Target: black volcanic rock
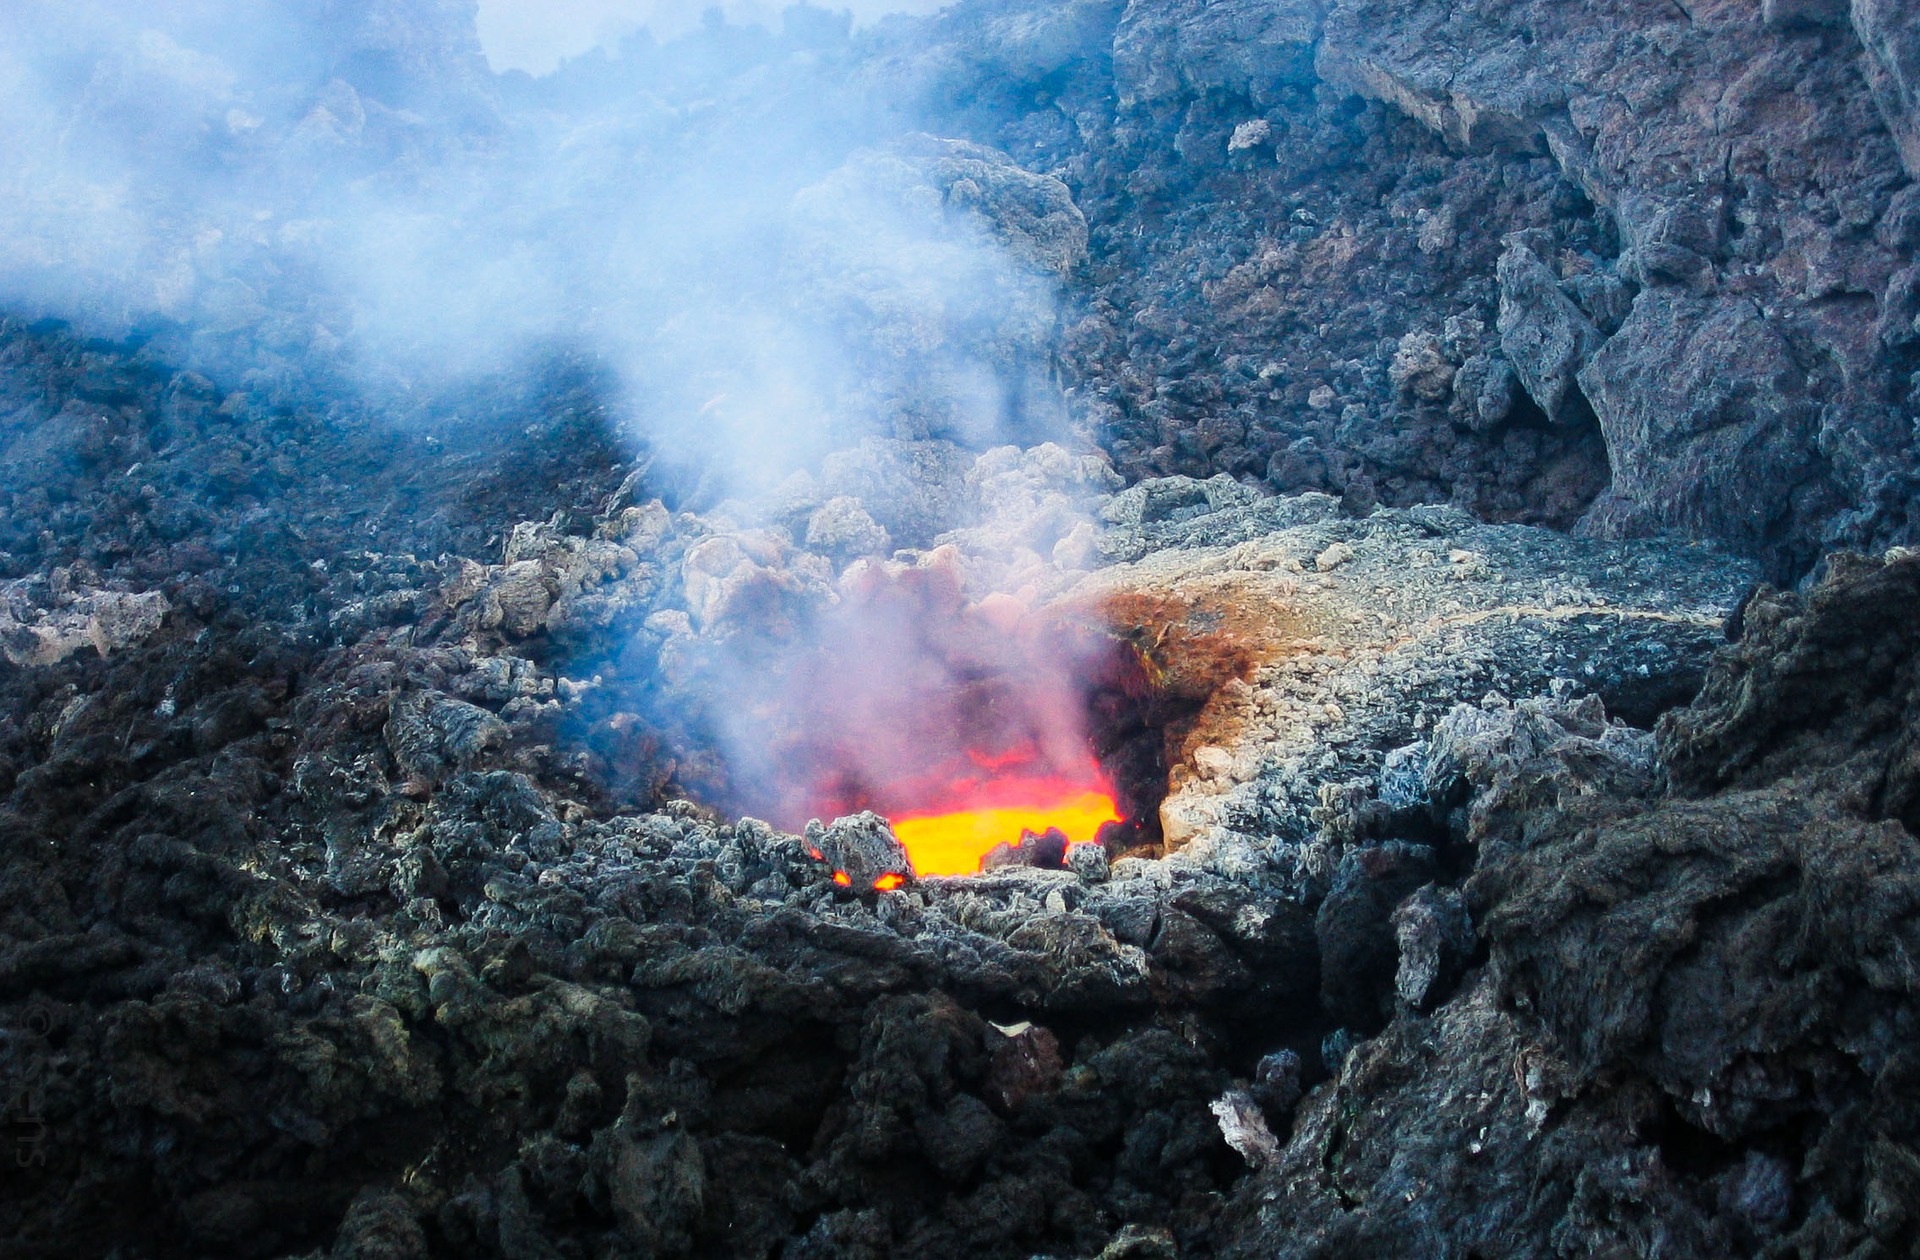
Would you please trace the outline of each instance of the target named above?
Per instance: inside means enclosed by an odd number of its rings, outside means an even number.
[[[1080,404],[1109,429],[1122,471],[1266,477],[1279,489],[1344,489],[1361,482],[1389,505],[1445,496],[1501,518],[1573,523],[1613,536],[1677,529],[1762,553],[1796,575],[1836,541],[1877,548],[1906,539],[1912,374],[1899,309],[1914,246],[1901,226],[1910,192],[1913,27],[1889,6],[1733,6],[1414,5],[1347,1],[1075,10],[1074,46],[1036,64],[1027,36],[1036,20],[1014,5],[962,5],[929,26],[937,46],[980,67],[963,89],[950,63],[924,86],[967,133],[1066,179],[1089,222],[1093,258],[1065,344]],[[1455,388],[1406,393],[1389,371],[1406,338],[1431,338],[1455,374]],[[1488,384],[1517,373],[1527,401],[1510,415]],[[1523,268],[1507,241],[1518,234],[1540,266]],[[961,100],[1008,102],[995,114]]]
[[[1309,1102],[1282,1162],[1239,1192],[1226,1254],[1545,1254],[1555,1247],[1643,1249],[1656,1234],[1673,1254],[1901,1254],[1893,1241],[1920,1207],[1905,1173],[1916,1161],[1906,1038],[1920,984],[1905,956],[1920,908],[1915,835],[1899,821],[1901,763],[1915,730],[1908,686],[1919,646],[1910,617],[1914,559],[1844,561],[1802,600],[1769,594],[1751,636],[1724,652],[1697,704],[1662,721],[1659,750],[1674,786],[1661,793],[1608,770],[1606,754],[1569,742],[1560,755],[1577,789],[1503,810],[1488,798],[1515,790],[1476,770],[1475,816],[1495,816],[1465,887],[1488,958],[1465,992],[1429,1015],[1401,1014]]]

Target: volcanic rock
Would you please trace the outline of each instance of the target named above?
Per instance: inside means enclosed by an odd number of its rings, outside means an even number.
[[[879,886],[877,882],[889,876],[903,881],[912,879],[914,869],[886,820],[869,811],[839,819],[824,827],[810,823],[805,837],[810,849],[833,870],[836,881],[844,879],[856,888],[864,890]]]
[[[92,647],[101,657],[140,642],[157,630],[170,609],[165,596],[157,591],[137,592],[76,588],[65,571],[56,571],[45,586],[47,605],[39,604],[32,583],[15,581],[0,588],[0,649],[15,666],[49,666],[84,648]]]
[[[1892,1185],[1912,1134],[1890,1092],[1902,1068],[1888,1038],[1915,988],[1901,965],[1876,962],[1912,907],[1902,874],[1914,837],[1887,815],[1893,804],[1821,769],[1847,762],[1882,784],[1898,744],[1889,720],[1900,699],[1862,723],[1843,699],[1794,729],[1827,757],[1750,764],[1743,786],[1706,795],[1696,749],[1765,746],[1795,699],[1749,686],[1760,660],[1803,679],[1862,652],[1904,676],[1918,646],[1910,628],[1876,618],[1886,596],[1913,579],[1913,560],[1846,561],[1804,599],[1778,597],[1751,637],[1720,654],[1699,703],[1662,723],[1659,752],[1675,783],[1661,792],[1643,777],[1621,781],[1605,757],[1566,741],[1546,748],[1519,723],[1478,745],[1487,759],[1468,772],[1475,816],[1503,819],[1483,840],[1466,892],[1490,958],[1478,981],[1428,1017],[1403,1012],[1314,1098],[1279,1163],[1242,1194],[1228,1254],[1340,1255],[1396,1236],[1423,1250],[1469,1247],[1518,1256],[1573,1236],[1589,1247],[1630,1246],[1656,1228],[1680,1254],[1716,1255],[1785,1234],[1791,1244],[1837,1254],[1912,1211],[1912,1199]],[[1576,1193],[1547,1202],[1525,1187],[1551,1184],[1576,1148],[1585,1170]],[[1566,790],[1514,798],[1543,754],[1559,761]],[[1846,1009],[1887,1012],[1835,1041],[1826,1032]],[[1776,1153],[1789,1132],[1794,1153],[1821,1151],[1822,1171]],[[1454,1176],[1472,1176],[1472,1194],[1448,1189]],[[1403,1076],[1415,1061],[1446,1066]],[[1738,743],[1699,742],[1701,730]]]
[[[1310,822],[1324,789],[1383,772],[1385,754],[1433,731],[1457,703],[1489,694],[1530,695],[1564,676],[1645,724],[1697,686],[1726,619],[1753,575],[1751,568],[1647,545],[1595,547],[1542,531],[1484,526],[1444,509],[1380,510],[1356,521],[1325,496],[1300,496],[1211,508],[1199,482],[1145,483],[1126,494],[1190,494],[1195,501],[1161,521],[1114,529],[1102,545],[1123,562],[1084,579],[1062,598],[1067,605],[1103,608],[1125,635],[1137,635],[1168,692],[1188,695],[1198,711],[1168,731],[1168,764],[1176,767],[1159,814],[1166,843],[1187,858],[1245,875],[1264,866],[1290,869],[1294,880],[1325,878],[1344,841],[1329,848]]]

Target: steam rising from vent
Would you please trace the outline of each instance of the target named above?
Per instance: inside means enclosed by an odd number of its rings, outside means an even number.
[[[630,41],[623,55],[537,81],[495,79],[459,6],[386,0],[152,5],[22,0],[0,17],[0,301],[111,333],[164,330],[166,353],[230,376],[261,368],[345,375],[379,395],[454,397],[474,377],[556,353],[581,354],[609,368],[634,436],[718,498],[759,493],[789,473],[868,434],[984,443],[1058,431],[1045,371],[1055,280],[1084,252],[1085,228],[1062,187],[989,151],[915,135],[892,97],[909,86],[859,81],[848,22],[814,8],[787,9],[781,33],[713,25],[666,46]]]
[[[909,814],[999,803],[1009,781],[1040,786],[1090,819],[1112,798],[1084,731],[1084,646],[1031,624],[1005,593],[982,600],[937,564],[876,568],[890,546],[918,547],[980,522],[934,496],[893,512],[843,495],[796,536],[776,508],[852,448],[965,467],[969,451],[1071,439],[1066,404],[1050,375],[1058,285],[1085,261],[1088,230],[1064,185],[989,149],[916,131],[912,58],[886,56],[887,28],[855,34],[845,16],[788,8],[778,33],[712,22],[678,42],[636,40],[539,81],[490,73],[465,6],[433,0],[192,0],[182,5],[22,0],[0,11],[0,307],[72,319],[93,333],[149,335],[162,360],[313,397],[350,386],[382,411],[432,425],[455,424],[477,385],[563,354],[598,365],[649,492],[726,524],[689,552],[681,596],[703,643],[708,700],[741,798],[786,824],[868,808]],[[763,554],[799,552],[805,597],[732,607],[728,573]],[[1084,521],[1047,519],[1042,536],[998,535],[999,565],[1090,538]]]
[[[1085,685],[1109,643],[1033,616],[1013,598],[997,594],[971,606],[964,597],[955,553],[943,549],[918,566],[858,564],[842,583],[841,600],[786,644],[759,638],[738,641],[714,664],[724,692],[732,698],[722,728],[740,804],[795,830],[811,817],[833,817],[871,810],[893,818],[920,874],[970,874],[996,844],[1059,825],[1071,841],[1093,841],[1101,824],[1117,820],[1113,786],[1091,752]],[[936,827],[931,820],[958,814],[973,818]]]

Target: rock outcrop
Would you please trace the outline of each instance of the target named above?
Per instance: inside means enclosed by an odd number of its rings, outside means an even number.
[[[1916,639],[1909,616],[1920,565],[1907,554],[1883,561],[1843,558],[1807,596],[1761,591],[1694,706],[1672,712],[1644,745],[1615,737],[1594,711],[1539,703],[1448,718],[1454,752],[1428,760],[1429,801],[1465,798],[1452,826],[1475,855],[1463,889],[1486,958],[1452,999],[1429,1015],[1407,1007],[1304,1104],[1285,1152],[1237,1194],[1226,1255],[1473,1254],[1509,1256],[1659,1247],[1673,1254],[1897,1254],[1919,1204],[1907,1178],[1916,1161],[1903,1033],[1920,985],[1906,954],[1916,915],[1911,757]]]

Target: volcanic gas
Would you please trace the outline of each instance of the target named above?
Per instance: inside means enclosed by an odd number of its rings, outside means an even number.
[[[727,686],[738,699],[729,741],[735,805],[798,831],[808,818],[831,819],[870,810],[889,819],[917,875],[967,875],[1004,862],[1056,865],[1068,845],[1098,842],[1104,826],[1124,822],[1126,794],[1096,755],[1089,720],[1092,683],[1115,644],[1104,636],[1038,615],[1004,595],[969,601],[957,566],[939,555],[916,565],[873,566],[842,580],[839,603],[779,642],[764,638],[739,648]]]

